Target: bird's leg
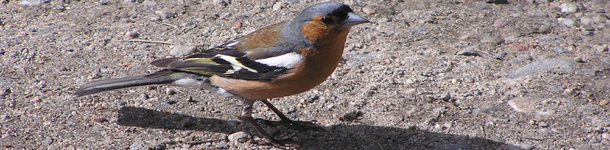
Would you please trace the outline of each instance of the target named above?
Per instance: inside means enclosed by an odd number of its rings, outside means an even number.
[[[282,123],[290,123],[294,122],[294,121],[288,118],[272,104],[267,100],[265,99],[260,101],[262,102],[269,108],[277,115],[278,115],[281,120]]]
[[[296,121],[292,120],[287,117],[272,104],[267,100],[265,98],[264,100],[260,100],[277,115],[278,115],[281,120],[280,120],[279,124],[288,124],[294,126],[303,128],[308,129],[322,129],[313,123],[309,121]]]
[[[242,118],[246,121],[250,123],[258,132],[260,134],[261,134],[268,144],[269,143],[270,143],[276,146],[282,146],[274,139],[253,119],[252,115],[253,103],[256,101],[254,100],[243,99],[244,103],[244,106],[242,110]]]

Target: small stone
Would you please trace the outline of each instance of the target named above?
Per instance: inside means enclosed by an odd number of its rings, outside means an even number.
[[[485,0],[486,3],[501,4],[508,4],[509,3],[508,0]]]
[[[491,107],[482,108],[472,109],[471,114],[477,114],[482,112],[485,113],[491,113],[499,111],[503,110],[502,109],[502,108],[495,106],[489,106]]]
[[[228,139],[230,142],[234,142],[243,143],[251,139],[251,137],[248,133],[244,132],[237,132],[232,134],[231,133],[228,137]]]
[[[41,99],[39,97],[35,97],[30,100],[32,102],[37,102],[35,103],[40,102],[41,102]]]
[[[496,19],[493,24],[492,26],[496,27],[497,28],[501,28],[505,27],[508,23],[506,20],[502,19]]]
[[[142,93],[139,97],[141,98],[139,99],[145,100],[149,98],[150,97],[146,94]]]
[[[371,5],[367,5],[366,7],[362,8],[362,12],[363,12],[368,15],[372,15],[376,13],[376,12],[375,8]]]
[[[504,57],[508,54],[505,52],[498,52],[500,53],[496,53],[493,57],[494,59],[503,60],[504,60]]]
[[[243,27],[242,26],[242,23],[240,21],[236,21],[232,23],[233,26],[239,28]]]
[[[22,0],[18,2],[20,3],[18,4],[25,6],[38,6],[45,3],[47,3],[51,0]]]
[[[281,9],[282,7],[282,2],[279,1],[275,3],[272,7],[273,11],[276,11]]]
[[[526,43],[512,43],[508,45],[508,46],[514,50],[521,51],[528,51],[530,49],[530,45]]]
[[[553,51],[559,54],[568,52],[565,48],[561,47],[555,47],[554,46]]]
[[[185,45],[175,45],[173,49],[170,51],[170,55],[174,56],[175,57],[179,57],[194,53],[196,51],[196,47],[195,46]]]
[[[551,31],[551,26],[546,25],[544,26],[543,26],[538,29],[538,33],[544,33],[544,34],[552,32]]]
[[[161,17],[163,19],[167,19],[176,17],[177,13],[169,11],[155,11],[155,14],[159,15],[159,17]]]
[[[487,36],[483,38],[479,41],[482,43],[489,43],[497,45],[501,44],[505,42],[505,40],[497,36]]]
[[[109,121],[107,119],[102,117],[97,117],[99,118],[95,118],[94,117],[93,122],[99,123],[103,123]]]
[[[120,64],[125,67],[128,67],[132,65],[132,63],[130,62],[127,62]]]
[[[539,61],[531,63],[515,70],[510,73],[509,72],[508,78],[514,79],[523,76],[537,74],[541,73],[546,72],[557,74],[562,74],[571,72],[573,68],[575,68],[577,64],[573,61],[568,59],[549,59],[547,60]]]
[[[596,45],[593,47],[596,51],[601,52],[605,52],[609,50],[608,46],[606,45]]]
[[[300,0],[283,0],[290,5],[292,5],[300,3]]]
[[[576,25],[576,21],[572,20],[574,19],[564,18],[558,18],[557,20],[558,22],[563,24],[567,26],[567,27],[571,27],[575,25]]]
[[[447,101],[451,99],[451,97],[450,93],[446,93],[439,95],[439,99],[446,101]]]
[[[140,34],[136,31],[128,31],[130,32],[126,32],[126,36],[128,36],[130,38],[135,38],[139,37]]]
[[[601,100],[599,103],[600,105],[605,106],[609,104],[610,102],[609,100]]]
[[[225,141],[221,141],[217,143],[216,144],[216,148],[221,149],[228,149],[229,147],[228,143]]]
[[[174,89],[169,88],[168,87],[165,91],[166,94],[169,95],[173,95],[177,93],[173,90]]]
[[[106,5],[111,1],[107,0],[102,0],[100,1],[95,3],[95,5],[99,6]]]
[[[228,2],[225,0],[213,0],[213,3],[217,5],[226,6],[228,5]]]
[[[165,150],[166,149],[166,145],[162,143],[158,144],[157,144],[150,148],[148,149],[151,150]]]
[[[602,138],[610,140],[610,133],[603,133],[601,136]]]
[[[578,11],[578,6],[576,4],[572,3],[564,3],[559,6],[560,9],[561,7],[561,12],[564,13],[574,13]]]
[[[478,48],[475,46],[471,46],[473,47],[468,47],[464,49],[463,50],[456,53],[456,55],[471,56],[480,56],[479,52],[478,54],[476,49]]]
[[[528,113],[531,112],[535,112],[534,108],[534,103],[535,99],[525,98],[515,98],[517,99],[512,99],[508,101],[509,106],[511,106],[515,111],[520,112],[524,112]]]

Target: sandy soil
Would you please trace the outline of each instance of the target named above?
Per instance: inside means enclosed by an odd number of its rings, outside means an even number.
[[[344,59],[333,75],[321,85],[303,94],[270,100],[291,118],[318,123],[325,130],[299,130],[284,126],[263,125],[275,138],[293,141],[288,149],[369,149],[378,150],[401,149],[562,149],[586,150],[610,148],[610,51],[610,3],[604,0],[577,1],[563,0],[511,0],[505,4],[486,3],[482,0],[387,0],[383,1],[345,0],[355,11],[374,23],[353,27],[346,45]],[[254,2],[234,0],[182,1],[115,0],[87,1],[57,0],[0,0],[0,149],[278,149],[268,145],[259,145],[249,142],[260,138],[255,130],[238,118],[242,106],[238,100],[221,98],[201,90],[162,86],[132,88],[79,97],[70,95],[74,90],[87,82],[103,79],[145,74],[157,70],[147,63],[156,59],[168,57],[174,48],[196,46],[201,49],[222,43],[236,36],[244,35],[267,25],[295,17],[304,8],[319,1],[309,0],[280,0],[276,2]],[[261,103],[255,103],[255,117],[270,120],[279,119]],[[161,41],[150,43],[135,40]]]

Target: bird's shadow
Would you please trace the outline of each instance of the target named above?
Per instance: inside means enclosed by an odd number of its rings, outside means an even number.
[[[338,126],[327,127],[323,130],[294,131],[291,135],[297,139],[300,149],[434,149],[447,150],[470,149],[522,149],[517,146],[491,140],[482,138],[431,132],[423,130],[380,126],[356,125],[336,125]],[[163,112],[139,107],[122,107],[119,112],[118,124],[126,126],[134,126],[146,128],[157,128],[164,129],[185,130],[208,131],[230,134],[250,125],[234,120],[230,121],[210,118],[201,118],[180,114]],[[254,130],[247,129],[250,134],[258,135]],[[272,135],[274,131],[272,128],[267,128]],[[285,129],[279,129],[274,132],[280,132]]]

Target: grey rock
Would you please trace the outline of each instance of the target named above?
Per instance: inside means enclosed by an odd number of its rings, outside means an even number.
[[[475,46],[471,46],[473,47],[468,47],[464,49],[463,50],[456,53],[456,55],[472,56],[480,56],[480,55],[477,51],[477,47]]]
[[[494,59],[503,60],[504,60],[504,57],[508,54],[505,52],[498,52],[500,53],[496,53],[493,57]]]
[[[300,0],[283,0],[290,5],[292,5],[300,3]]]
[[[163,19],[167,19],[176,17],[177,13],[176,12],[166,11],[157,11],[154,13],[160,16],[158,17],[161,17]]]
[[[568,52],[565,48],[561,47],[555,47],[554,46],[553,51],[559,54]]]
[[[98,6],[106,5],[111,1],[107,0],[102,0],[97,2],[94,4]]]
[[[497,36],[487,36],[483,38],[479,41],[482,43],[489,43],[497,45],[501,44],[505,42],[505,40]]]
[[[600,70],[590,69],[579,69],[581,70],[577,70],[575,73],[575,74],[584,76],[588,76],[591,77],[596,76],[596,75],[599,71]]]
[[[251,137],[248,133],[244,132],[238,132],[231,134],[228,136],[228,140],[232,142],[236,142],[241,143],[248,141],[248,140],[252,138]]]
[[[485,113],[490,113],[500,111],[502,110],[502,108],[495,106],[488,106],[490,107],[483,108],[479,108],[471,110],[471,114],[477,114],[482,112]]]
[[[196,47],[195,46],[183,45],[175,45],[173,49],[170,51],[170,55],[171,55],[175,57],[179,57],[187,55],[195,52],[196,51]]]
[[[26,6],[38,6],[45,3],[47,3],[51,0],[22,0],[18,3],[21,5]]]
[[[529,75],[540,74],[538,73],[548,72],[552,73],[557,74],[567,73],[571,71],[575,68],[577,64],[573,60],[565,59],[549,59],[547,60],[539,61],[531,63],[515,70],[510,73],[509,72],[508,78],[512,78],[511,79]]]
[[[567,25],[565,26],[571,27],[575,25],[576,25],[577,22],[575,20],[568,18],[558,18],[557,21],[562,24]]]
[[[577,5],[573,3],[565,3],[558,6],[562,9],[560,11],[563,13],[574,13],[578,11],[579,10]]]
[[[228,149],[229,147],[228,143],[226,141],[223,141],[216,143],[216,148],[223,149]]]

